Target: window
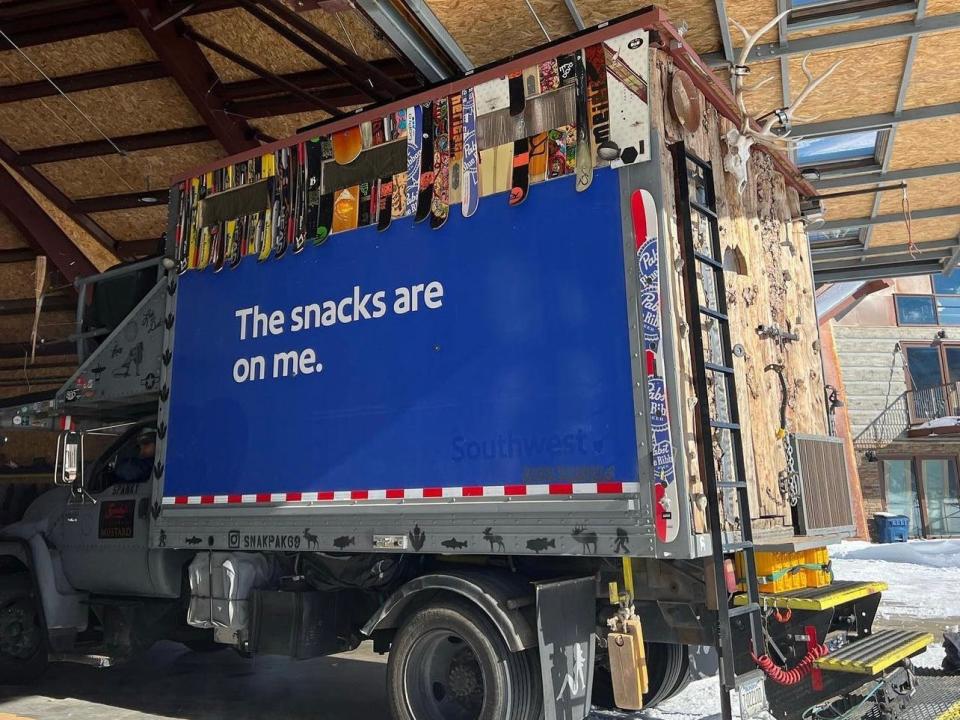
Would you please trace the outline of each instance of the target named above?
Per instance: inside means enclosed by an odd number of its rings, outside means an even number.
[[[882,466],[886,512],[907,516],[910,520],[908,532],[911,537],[920,537],[922,527],[918,489],[912,460],[908,458],[883,459]]]
[[[833,177],[875,171],[881,168],[882,158],[889,135],[889,129],[872,129],[803,139],[796,146],[796,163],[803,169],[816,169],[822,177]]]
[[[905,344],[903,348],[906,378],[908,388],[907,405],[911,424],[916,424],[939,418],[960,415],[960,399],[958,395],[960,376],[960,344],[939,342],[931,345]]]
[[[953,273],[947,276],[938,273],[931,276],[934,295],[896,295],[895,300],[898,324],[903,325],[925,325],[960,326],[960,273]]]
[[[852,247],[857,247],[862,245],[862,228],[858,227],[849,227],[831,230],[816,230],[808,231],[808,239],[812,247],[818,249]]]
[[[813,27],[878,17],[915,10],[917,6],[915,0],[793,0],[788,3],[794,10],[787,22],[789,29]]]
[[[887,512],[906,516],[910,519],[909,532],[910,537],[960,536],[960,484],[955,456],[935,457],[914,456],[898,458],[885,458],[881,461],[883,492]]]

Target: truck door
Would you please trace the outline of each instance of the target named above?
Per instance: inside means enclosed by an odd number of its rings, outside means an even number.
[[[148,426],[139,426],[126,433],[94,464],[84,481],[89,497],[75,493],[64,509],[60,546],[65,574],[75,588],[98,593],[143,595],[153,594],[148,547],[153,456],[155,445],[155,428]]]

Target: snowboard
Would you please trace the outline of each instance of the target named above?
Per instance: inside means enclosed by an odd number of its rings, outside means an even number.
[[[331,234],[343,232],[356,229],[358,225],[359,199],[359,185],[339,190],[334,193],[333,218]]]
[[[676,478],[669,414],[669,400],[664,373],[667,367],[662,342],[662,321],[660,271],[660,257],[657,209],[652,195],[647,190],[636,190],[631,196],[631,208],[642,314],[642,345],[646,367],[654,485],[655,528],[660,541],[669,542],[675,539],[679,530],[679,524],[674,514],[680,506]]]
[[[589,117],[587,73],[583,51],[577,53],[575,63],[575,75],[577,102],[576,133],[576,190],[580,192],[586,190],[592,182],[594,161],[588,131],[590,126]]]
[[[422,105],[421,158],[419,185],[416,210],[414,214],[415,222],[423,222],[430,214],[432,205],[434,173],[433,167],[434,159],[434,138],[435,134],[434,119],[434,103],[430,101]]]
[[[373,125],[372,121],[365,121],[359,124],[359,129],[361,137],[361,150],[366,150],[374,145],[373,129]]]
[[[419,105],[407,109],[406,119],[407,123],[407,176],[404,196],[405,200],[401,211],[403,216],[416,213],[420,186],[420,179],[423,149],[423,108]],[[396,212],[393,217],[397,217]]]
[[[600,156],[599,149],[603,147],[603,154],[608,153],[610,138],[610,111],[607,87],[607,77],[603,45],[597,44],[587,47],[583,52],[586,67],[587,93],[589,109],[590,143],[590,156],[591,162],[595,162]]]
[[[450,170],[449,133],[449,101],[444,97],[434,102],[434,151],[433,172],[434,176],[430,223],[433,229],[438,229],[444,225],[449,215],[449,174]]]
[[[477,115],[481,115],[510,108],[510,100],[509,84],[507,78],[497,78],[475,86],[471,91],[474,96],[474,110]]]
[[[540,73],[539,65],[522,69],[522,80],[525,100],[541,94]]]
[[[540,92],[545,93],[558,89],[560,86],[560,80],[558,63],[558,59],[551,59],[540,64],[538,68]]]
[[[459,204],[462,200],[463,147],[463,105],[461,93],[456,93],[448,97],[450,118],[450,131],[449,135],[450,155],[448,201],[449,205]]]
[[[607,40],[603,44],[609,106],[609,148],[611,167],[617,167],[649,159],[649,107],[647,79],[649,75],[649,54],[648,33],[644,30],[638,30]]]
[[[470,217],[477,209],[480,195],[479,180],[479,158],[476,134],[476,121],[475,94],[473,89],[466,89],[461,92],[462,104],[463,138],[463,159],[461,183],[462,187],[461,213],[465,217]]]
[[[280,258],[285,254],[288,238],[288,222],[290,211],[289,205],[290,193],[290,164],[291,158],[289,148],[283,148],[275,152],[277,159],[277,172],[275,186],[273,237],[273,243],[272,252],[275,258]]]
[[[530,159],[529,140],[525,138],[514,142],[513,150],[511,187],[508,202],[510,206],[518,205],[526,199],[529,189],[529,165]]]
[[[393,189],[391,217],[396,218],[404,216],[406,211],[406,191],[408,176],[405,163],[403,172],[393,174]],[[392,133],[398,141],[402,140],[409,151],[407,123],[407,109],[392,113],[390,127]]]
[[[358,187],[358,214],[357,227],[364,227],[370,224],[376,216],[372,211],[372,203],[373,193],[372,184],[368,181],[359,183]]]
[[[522,70],[518,70],[508,74],[507,78],[508,82],[508,92],[509,112],[511,116],[515,116],[519,115],[523,112],[525,104],[524,82],[523,77]]]
[[[331,134],[334,160],[339,164],[344,165],[348,164],[357,158],[363,148],[363,141],[361,131],[359,127],[355,126]]]
[[[529,181],[531,184],[545,180],[547,167],[547,155],[548,135],[547,131],[536,135],[529,141],[530,145],[529,150],[530,155],[529,164]]]

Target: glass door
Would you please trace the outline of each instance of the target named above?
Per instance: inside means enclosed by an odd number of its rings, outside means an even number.
[[[887,512],[907,516],[910,520],[909,533],[911,537],[920,537],[923,529],[920,508],[919,497],[912,459],[905,458],[901,459],[883,459],[883,477]]]
[[[955,458],[923,458],[921,462],[921,476],[923,484],[924,507],[927,521],[927,536],[939,536],[960,535],[960,488]]]

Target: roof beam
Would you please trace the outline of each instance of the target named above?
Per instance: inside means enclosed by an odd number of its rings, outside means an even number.
[[[0,316],[32,314],[36,311],[36,300],[32,298],[12,299],[0,300]],[[66,295],[44,296],[42,311],[49,312],[76,311],[77,303],[77,298]]]
[[[169,200],[169,193],[167,189],[153,191],[147,191],[113,195],[79,198],[74,201],[77,208],[81,211],[87,213],[105,212],[126,209],[151,207],[158,205],[166,205]]]
[[[223,102],[216,89],[220,81],[217,75],[196,43],[183,36],[184,25],[178,19],[155,30],[153,25],[165,19],[159,9],[157,0],[114,0],[124,10],[129,21],[139,31],[228,154],[233,154],[258,147],[254,130],[244,120],[233,117],[225,112]]]
[[[833,230],[854,227],[868,227],[872,225],[904,221],[903,213],[894,213],[869,217],[828,221],[816,227],[816,231],[827,230]],[[911,211],[912,220],[931,219],[956,215],[960,215],[960,206],[946,206]]]
[[[71,283],[78,277],[95,274],[98,270],[31,196],[27,191],[6,168],[0,166],[0,203],[11,221],[35,248],[46,255],[67,281]]]
[[[113,253],[115,241],[113,237],[90,217],[78,210],[72,200],[35,168],[30,166],[24,166],[20,163],[18,154],[4,142],[0,139],[0,160],[14,167],[19,175],[52,203],[60,210],[65,213],[84,230]]]
[[[938,272],[944,267],[944,260],[925,260],[899,263],[871,265],[861,264],[853,264],[845,268],[832,270],[814,271],[814,279],[815,283],[838,282],[853,280],[861,281],[894,277],[902,277],[922,275]]]
[[[944,104],[906,109],[899,113],[880,113],[848,118],[795,125],[791,136],[796,138],[855,131],[859,130],[886,127],[904,123],[940,118],[960,113],[960,102],[953,102]]]
[[[53,82],[66,93],[83,91],[162,78],[168,76],[161,62],[145,62],[130,65],[52,78]],[[0,97],[0,103],[17,102],[37,98],[53,96],[59,94],[55,86],[46,80],[37,80],[14,85],[4,85]]]
[[[35,248],[19,248],[15,249],[8,249],[0,250],[0,263],[13,263],[31,261],[39,254]]]
[[[960,173],[960,162],[938,165],[887,171],[881,178],[886,182],[896,182],[948,174]],[[830,178],[814,182],[814,186],[819,190],[839,188],[855,185],[866,184],[880,180],[881,171],[875,171],[867,174]]]
[[[202,142],[214,140],[214,134],[208,126],[181,128],[113,138],[112,142],[105,139],[53,146],[27,149],[19,152],[19,163],[25,165],[33,165],[113,154],[117,153],[115,145],[126,152]]]
[[[814,260],[814,272],[837,270],[864,265],[880,265],[889,266],[896,263],[906,263],[918,261],[941,260],[949,258],[957,246],[950,250],[937,250],[911,253],[910,251],[905,250],[897,254],[888,255],[869,263],[857,258],[851,258],[836,260]]]
[[[36,356],[76,356],[76,342],[61,340],[63,341],[38,342],[36,349]],[[30,357],[31,350],[29,342],[6,342],[0,344],[0,358],[5,359]],[[32,384],[41,384],[40,380],[34,379]]]
[[[127,259],[158,255],[163,253],[164,238],[159,237],[128,241],[122,241],[117,243],[117,255],[123,259]]]
[[[791,56],[836,49],[886,40],[893,40],[922,34],[946,31],[960,28],[960,13],[947,14],[925,17],[916,22],[912,19],[900,22],[839,32],[792,39],[785,45],[775,42],[756,45],[747,58],[747,64],[773,60],[783,55]],[[721,66],[726,62],[723,53],[707,53],[702,58],[708,65]],[[734,56],[740,54],[741,48],[736,48]]]
[[[875,246],[870,248],[855,247],[835,248],[827,248],[817,249],[814,244],[811,248],[812,259],[815,263],[821,260],[856,260],[864,258],[880,258],[901,253],[909,250],[906,245]],[[953,238],[944,240],[930,241],[914,244],[917,252],[936,251],[945,251],[952,252],[960,248],[960,240]]]

